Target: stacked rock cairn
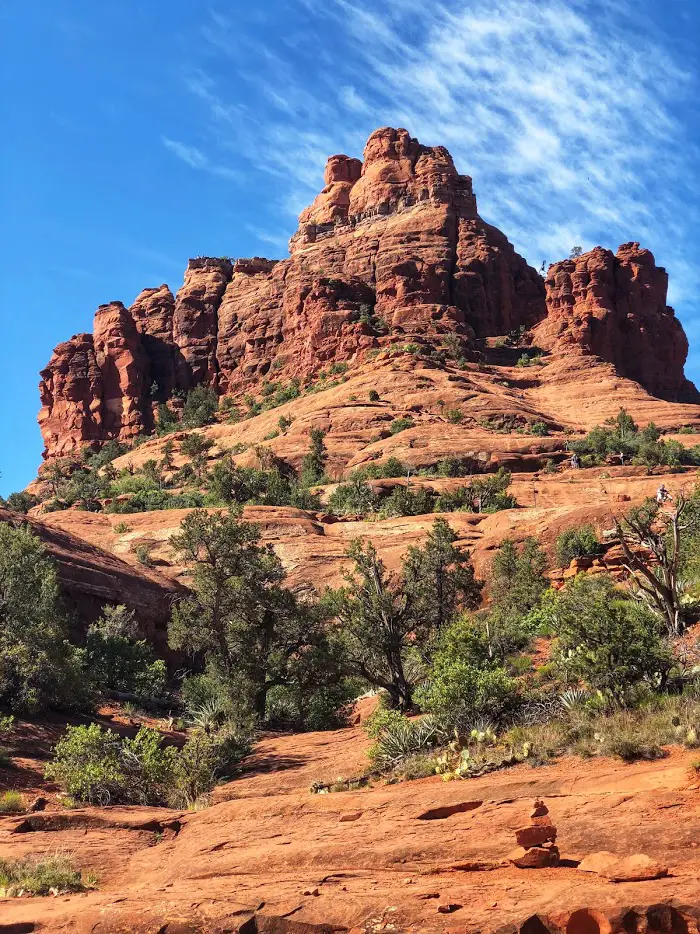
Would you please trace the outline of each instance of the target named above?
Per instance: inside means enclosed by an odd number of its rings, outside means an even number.
[[[515,834],[518,847],[507,856],[508,861],[519,868],[543,868],[555,866],[559,863],[559,851],[555,843],[557,834],[557,830],[552,821],[547,807],[542,800],[536,800],[530,818],[529,825],[519,828]]]

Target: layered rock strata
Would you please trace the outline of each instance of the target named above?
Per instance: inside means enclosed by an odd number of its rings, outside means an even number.
[[[547,316],[535,329],[534,342],[543,349],[560,354],[595,355],[614,365],[619,375],[638,381],[653,394],[670,401],[700,402],[696,387],[685,378],[684,367],[688,352],[688,342],[682,326],[667,303],[668,276],[665,269],[656,266],[653,254],[634,242],[621,245],[616,253],[599,247],[576,258],[557,263],[550,267],[546,278],[547,300]]]
[[[40,422],[47,458],[56,458],[114,438],[126,441],[152,429],[154,406],[203,383],[233,395],[264,379],[305,379],[332,363],[352,363],[379,346],[412,341],[440,348],[448,334],[457,336],[467,356],[479,339],[534,327],[534,342],[553,353],[596,354],[654,393],[669,399],[693,399],[695,391],[682,372],[688,346],[681,326],[666,303],[667,277],[649,252],[629,243],[614,254],[601,249],[550,267],[546,285],[499,230],[480,219],[470,177],[458,173],[446,148],[423,146],[403,129],[381,128],[368,139],[362,161],[341,154],[328,160],[323,191],[303,213],[286,260],[205,258],[190,259],[183,284],[175,296],[167,285],[143,291],[128,310],[118,301],[98,308],[93,335],[81,334],[58,346],[42,375]]]

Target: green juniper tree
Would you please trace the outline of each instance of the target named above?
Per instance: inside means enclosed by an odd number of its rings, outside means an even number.
[[[431,634],[439,631],[453,620],[458,610],[476,609],[480,602],[483,583],[476,578],[469,551],[456,546],[457,535],[444,518],[436,518],[424,546],[412,546],[403,561],[403,580],[417,628],[426,628]]]
[[[444,519],[437,519],[424,545],[411,548],[405,557],[400,574],[389,574],[372,544],[356,540],[351,545],[347,555],[354,560],[354,569],[346,574],[347,587],[327,594],[326,598],[339,623],[338,631],[348,672],[386,691],[394,708],[407,712],[413,705],[413,683],[409,673],[414,659],[426,656],[433,638],[456,617],[457,611],[477,606],[482,585],[476,578],[467,553],[455,545],[456,535]]]
[[[312,652],[325,642],[324,616],[315,608],[301,605],[283,585],[285,574],[280,561],[270,546],[260,545],[260,530],[256,525],[241,520],[237,512],[209,515],[205,510],[195,510],[183,520],[180,532],[171,539],[175,550],[192,569],[192,595],[175,606],[169,632],[170,647],[204,655],[208,672],[232,706],[240,708],[242,698],[260,721],[264,720],[269,692],[275,687],[292,683],[295,671],[305,658],[321,658]],[[337,671],[329,671],[327,677],[332,680],[337,678]]]
[[[301,481],[303,485],[308,486],[323,482],[328,455],[324,440],[326,434],[321,428],[313,427],[309,430],[310,442],[310,451],[303,457],[301,473]]]
[[[69,708],[88,704],[88,689],[81,674],[78,655],[69,642],[61,610],[57,569],[38,538],[29,529],[0,523],[0,703],[8,705],[15,710],[37,713],[52,707]]]
[[[405,654],[413,646],[415,625],[414,619],[409,609],[407,596],[398,577],[389,574],[372,544],[357,540],[351,543],[347,553],[354,563],[354,570],[345,574],[347,586],[326,595],[327,604],[338,620],[340,637],[343,644],[343,653],[349,672],[386,691],[393,707],[407,712],[413,708],[412,688],[405,670]]]

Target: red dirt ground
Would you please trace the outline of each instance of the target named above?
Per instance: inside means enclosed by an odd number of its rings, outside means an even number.
[[[6,900],[2,905],[0,932],[39,931],[103,932],[344,931],[491,931],[510,924],[509,930],[560,930],[581,934],[613,930],[697,930],[667,905],[700,904],[700,794],[690,752],[673,749],[665,760],[627,765],[612,760],[567,758],[539,769],[523,765],[476,779],[446,783],[437,777],[356,791],[319,795],[308,792],[311,782],[356,774],[365,767],[368,740],[359,726],[333,732],[263,738],[240,778],[217,789],[214,806],[198,813],[142,808],[63,810],[54,805],[40,814],[0,819],[0,859],[68,851],[79,868],[98,874],[99,890],[85,894],[52,898]],[[543,797],[558,828],[563,865],[549,870],[519,870],[502,863],[514,844],[514,830],[526,820],[535,797]],[[670,877],[654,881],[615,883],[576,869],[576,861],[601,849],[624,855],[643,852],[670,868]],[[443,819],[425,819],[425,813],[437,807],[448,810]],[[644,905],[634,928],[625,911]],[[544,928],[521,925],[537,913]],[[649,915],[648,908],[661,903],[666,913]],[[444,915],[437,908],[448,904],[461,906]]]

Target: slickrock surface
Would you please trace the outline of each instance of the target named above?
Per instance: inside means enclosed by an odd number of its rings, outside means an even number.
[[[361,791],[311,795],[310,780],[353,774],[362,761],[368,741],[359,728],[263,740],[242,777],[219,789],[215,806],[195,814],[137,807],[54,811],[0,820],[0,858],[69,850],[78,865],[99,875],[98,892],[61,898],[15,899],[3,903],[0,924],[36,926],[7,928],[12,931],[279,932],[378,931],[411,932],[541,931],[566,932],[693,931],[700,903],[698,840],[700,813],[696,780],[689,777],[692,752],[673,751],[667,760],[627,765],[606,760],[566,760],[534,770],[526,765],[469,781],[445,783],[438,777]],[[566,859],[557,867],[521,870],[502,859],[535,796],[555,811],[560,840],[566,841]],[[577,861],[605,849],[623,858],[641,852],[669,868],[669,877],[611,884],[605,876],[576,869]],[[462,906],[444,915],[438,905]]]
[[[115,437],[126,442],[153,426],[153,406],[202,383],[235,397],[266,379],[307,379],[328,365],[367,362],[371,351],[412,342],[437,349],[455,337],[467,359],[489,359],[484,339],[532,328],[532,342],[551,352],[553,365],[547,375],[565,388],[577,379],[581,361],[611,364],[607,378],[627,377],[662,399],[698,402],[698,394],[683,374],[688,342],[666,301],[667,276],[648,251],[627,243],[615,254],[601,248],[550,267],[546,281],[516,253],[504,234],[479,217],[470,177],[458,173],[446,148],[423,146],[403,129],[381,128],[368,139],[363,161],[340,154],[329,158],[323,191],[301,215],[299,229],[290,242],[291,256],[285,260],[196,258],[189,261],[183,285],[174,297],[167,285],[144,290],[128,310],[118,301],[98,308],[93,335],[80,334],[59,345],[42,374],[40,423],[48,459],[66,455]],[[488,381],[474,380],[472,392],[488,396]]]

